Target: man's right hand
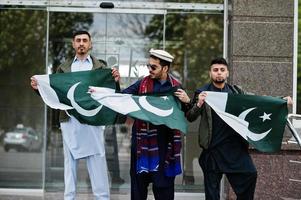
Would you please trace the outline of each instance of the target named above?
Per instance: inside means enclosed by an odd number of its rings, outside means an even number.
[[[112,69],[112,75],[114,78],[115,82],[118,82],[120,79],[120,74],[118,70],[114,67],[110,69]]]
[[[32,83],[30,83],[32,88],[36,90],[38,89],[37,85],[38,85],[36,78],[32,77],[30,78],[31,82]]]
[[[207,95],[207,93],[205,92],[201,92],[198,96],[197,108],[198,106],[200,108],[203,104]]]

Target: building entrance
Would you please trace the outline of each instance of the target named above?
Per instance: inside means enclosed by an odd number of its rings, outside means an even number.
[[[62,139],[55,111],[45,107],[39,97],[30,90],[29,85],[25,89],[20,86],[20,94],[11,94],[8,87],[3,80],[9,81],[14,84],[12,80],[13,75],[19,77],[20,84],[27,83],[31,75],[38,74],[53,73],[61,62],[73,54],[71,43],[72,31],[84,29],[91,33],[93,45],[91,52],[97,58],[111,67],[117,67],[122,75],[121,88],[125,88],[140,78],[148,74],[146,66],[149,48],[162,48],[174,55],[175,59],[170,72],[180,80],[190,96],[192,97],[195,89],[200,86],[208,80],[207,71],[210,60],[217,56],[223,56],[224,48],[224,4],[182,3],[154,2],[114,2],[101,5],[99,1],[23,1],[9,1],[5,6],[1,7],[1,15],[13,21],[5,25],[1,24],[1,33],[15,36],[10,45],[14,44],[14,40],[24,45],[10,50],[8,57],[22,53],[23,56],[6,63],[6,68],[2,68],[2,55],[0,61],[0,75],[4,83],[0,85],[2,91],[6,92],[7,96],[0,105],[4,114],[0,118],[0,136],[2,131],[3,135],[19,123],[33,128],[39,135],[42,146],[39,153],[35,151],[29,152],[18,152],[14,150],[5,153],[4,147],[0,146],[3,151],[4,158],[12,162],[0,162],[0,179],[1,187],[26,188],[41,188],[47,191],[63,191],[64,186],[63,177],[63,154]],[[105,133],[106,153],[112,193],[129,193],[130,183],[129,171],[131,124],[106,127]],[[183,147],[182,156],[183,174],[176,179],[176,192],[203,193],[203,182],[202,173],[197,161],[200,151],[197,142],[197,122],[189,125],[189,131],[183,138]],[[78,167],[78,192],[85,192],[90,191],[90,184],[84,160]],[[30,99],[21,105],[22,110],[16,110],[12,99],[16,98]],[[36,46],[30,46],[31,42],[29,35],[33,37]],[[12,181],[14,170],[18,171],[19,175]],[[23,111],[14,116],[15,111]],[[28,172],[36,174],[28,177]],[[31,23],[22,23],[23,19]],[[12,24],[19,28],[12,29]],[[29,46],[32,51],[27,52]]]

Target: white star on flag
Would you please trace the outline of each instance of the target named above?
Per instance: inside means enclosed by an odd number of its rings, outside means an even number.
[[[232,94],[217,92],[207,91],[206,102],[217,114],[220,118],[252,145],[256,149],[263,152],[275,152],[281,150],[281,147],[283,135],[285,129],[287,113],[288,113],[287,104],[285,100],[279,98],[268,96],[263,96],[240,94]],[[268,120],[268,122],[264,121]]]
[[[261,116],[258,116],[263,119],[263,123],[265,120],[271,120],[270,116],[271,116],[272,113],[268,114],[264,112],[265,113]]]
[[[164,96],[160,98],[163,98],[161,99],[168,100],[168,97],[166,96]]]

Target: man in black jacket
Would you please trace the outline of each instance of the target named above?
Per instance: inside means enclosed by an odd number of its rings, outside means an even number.
[[[228,64],[223,57],[212,60],[209,73],[211,82],[202,87],[196,91],[193,101],[193,106],[187,113],[187,119],[190,121],[195,121],[200,115],[201,117],[199,132],[199,143],[203,150],[199,158],[199,162],[204,174],[205,192],[206,200],[220,200],[220,184],[223,173],[225,174],[239,200],[253,200],[257,177],[257,172],[250,155],[248,151],[248,143],[216,114],[216,112],[205,103],[206,91],[222,92],[229,93],[245,93],[240,87],[226,83],[226,80],[229,75]],[[290,97],[285,97],[290,105],[292,102]]]

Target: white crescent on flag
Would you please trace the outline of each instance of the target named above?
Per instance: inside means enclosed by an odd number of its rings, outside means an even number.
[[[76,111],[82,115],[89,117],[95,116],[98,112],[102,109],[103,105],[101,105],[98,107],[92,110],[87,110],[78,105],[79,104],[75,101],[74,96],[74,94],[76,87],[81,83],[79,82],[75,84],[68,90],[67,97],[70,100],[71,104]]]
[[[245,139],[247,140],[249,139],[253,141],[257,141],[261,140],[267,136],[268,134],[272,129],[269,129],[268,131],[261,133],[255,133],[249,130],[249,124],[246,120],[245,122],[245,117],[253,110],[256,108],[251,108],[244,111],[238,117],[229,113],[225,112],[226,104],[228,96],[228,93],[212,92],[207,91],[207,96],[205,100],[208,105],[230,126]]]
[[[139,98],[139,104],[146,110],[150,112],[159,116],[166,117],[172,114],[173,112],[173,108],[171,108],[167,110],[160,109],[151,105],[148,101],[147,102],[146,96],[143,96]],[[166,98],[168,99],[168,98],[160,97],[163,98],[166,100]]]

